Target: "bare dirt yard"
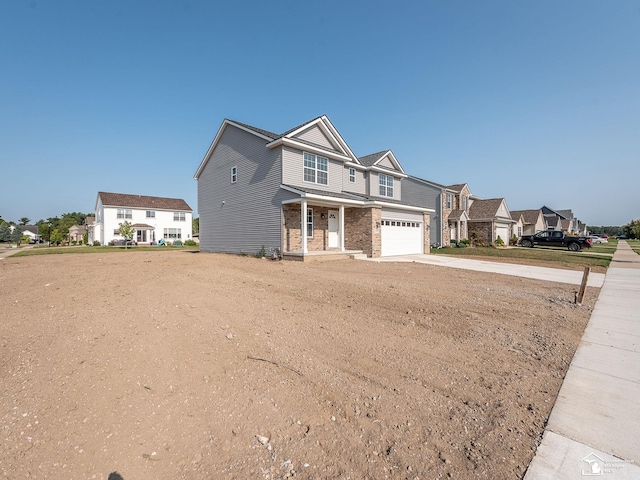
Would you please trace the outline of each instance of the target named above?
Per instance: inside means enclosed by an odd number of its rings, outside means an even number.
[[[531,459],[563,379],[599,291],[588,288],[583,306],[573,305],[575,286],[417,264],[376,263],[350,260],[315,263],[281,262],[244,257],[176,251],[134,251],[36,256],[0,260],[0,473],[4,478],[75,479],[339,479],[521,479]]]

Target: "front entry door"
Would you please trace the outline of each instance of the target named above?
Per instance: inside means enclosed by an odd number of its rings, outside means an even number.
[[[339,215],[338,211],[332,210],[328,210],[328,248],[338,248],[338,227],[339,229],[338,215]]]

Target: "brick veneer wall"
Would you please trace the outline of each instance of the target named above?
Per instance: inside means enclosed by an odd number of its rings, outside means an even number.
[[[284,241],[283,252],[298,252],[302,251],[300,223],[301,224],[301,204],[289,204],[283,206],[283,216],[284,220],[283,229],[283,237]],[[313,210],[313,216],[314,226],[313,237],[307,237],[307,247],[308,251],[320,251],[328,249],[328,214],[329,208],[311,205],[307,206]]]
[[[381,208],[345,208],[345,249],[350,250],[361,250],[368,256],[374,258],[380,257],[381,251]]]
[[[423,253],[430,253],[430,213],[423,213],[424,242],[423,249]]]
[[[476,231],[479,235],[479,239],[487,244],[487,245],[491,243],[493,236],[494,230],[493,226],[493,222],[469,222],[468,225],[469,234],[469,238],[471,238],[471,233]]]

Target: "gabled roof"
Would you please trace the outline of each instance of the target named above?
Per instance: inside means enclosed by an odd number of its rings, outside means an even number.
[[[295,127],[281,134],[275,133],[233,120],[224,119],[194,176],[197,181],[226,128],[230,125],[257,136],[267,142],[265,147],[272,148],[281,145],[291,145],[325,155],[344,161],[348,161],[359,164],[358,159],[325,114]],[[313,127],[319,128],[336,150],[332,151],[323,146],[314,144],[296,136]]]
[[[103,192],[98,192],[98,198],[101,199],[103,206],[118,207],[143,208],[144,209],[186,211],[191,212],[192,210],[189,206],[183,199],[160,197],[126,194]]]
[[[502,217],[498,216],[498,212],[501,206],[504,204],[506,209],[506,204],[504,198],[493,198],[495,199],[476,200],[472,203],[469,209],[469,216],[471,220],[475,220],[497,218],[510,218],[510,212],[508,217]]]
[[[359,162],[363,165],[369,167],[376,167],[387,170],[399,172],[404,174],[404,171],[402,167],[391,150],[386,150],[372,154],[362,157],[358,158]],[[382,163],[387,158],[394,168],[390,168]]]
[[[466,211],[465,210],[455,209],[457,210],[453,210],[449,213],[448,220],[469,220],[470,218]]]
[[[541,207],[541,209],[545,216],[550,214],[555,215],[563,219],[568,218],[567,216],[561,213],[561,211],[554,210],[549,207],[545,206]]]
[[[548,227],[556,227],[560,219],[558,216],[554,215],[544,215],[544,218],[546,223]]]
[[[38,225],[18,225],[15,227],[19,227],[23,233],[27,231],[33,233],[33,234],[37,234],[38,232]]]
[[[571,209],[565,209],[561,210],[557,210],[557,213],[562,216],[566,219],[573,219],[573,213]]]
[[[459,194],[462,190],[467,184],[465,183],[461,184],[457,184],[448,186],[446,188],[454,191]]]
[[[522,220],[524,224],[524,218],[522,212],[523,211],[510,211],[512,220],[517,221],[515,222]]]
[[[536,224],[541,213],[541,209],[531,209],[529,210],[521,210],[511,211],[512,217],[513,219],[515,214],[516,215],[522,214],[523,218],[525,224]]]

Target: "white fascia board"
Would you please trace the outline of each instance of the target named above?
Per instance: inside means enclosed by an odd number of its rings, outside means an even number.
[[[346,142],[337,130],[326,116],[322,116],[323,124],[332,134],[340,144],[347,155],[351,157],[352,161],[359,164],[357,157],[351,150]]]
[[[403,178],[405,178],[409,176],[407,174],[389,170],[390,169],[385,169],[380,167],[372,166],[368,169],[379,173],[383,173],[388,175]]]
[[[327,151],[323,149],[314,147],[308,144],[299,142],[294,139],[286,138],[280,138],[272,142],[267,145],[268,148],[274,148],[281,145],[293,147],[299,150],[317,154],[331,159],[338,160],[343,162],[352,161],[350,157],[340,154]]]
[[[369,168],[359,163],[355,163],[352,161],[348,161],[350,162],[345,162],[345,166],[347,167],[354,168],[358,170],[365,171]]]
[[[405,173],[402,167],[397,159],[391,150],[388,150],[385,154],[380,157],[374,164],[373,166],[377,165],[380,162],[385,158],[388,157],[391,161],[401,173]]]
[[[272,141],[272,138],[268,137],[248,128],[247,128],[232,121],[225,119],[219,129],[195,174],[193,179],[197,180],[202,172],[208,161],[212,153],[220,139],[225,129],[229,124],[237,128],[267,141]]]
[[[346,199],[326,196],[304,192],[293,187],[288,186],[284,185],[280,185],[280,189],[281,188],[287,191],[300,195],[301,198],[305,198],[311,200],[317,200],[332,204],[345,204],[362,206],[365,205],[365,201],[355,200]],[[292,203],[299,203],[299,199],[292,199],[288,200],[284,200],[281,204]]]
[[[384,207],[392,208],[402,210],[415,211],[420,212],[435,213],[435,210],[427,208],[407,205],[398,204],[375,200],[366,201],[366,205],[374,205]]]

